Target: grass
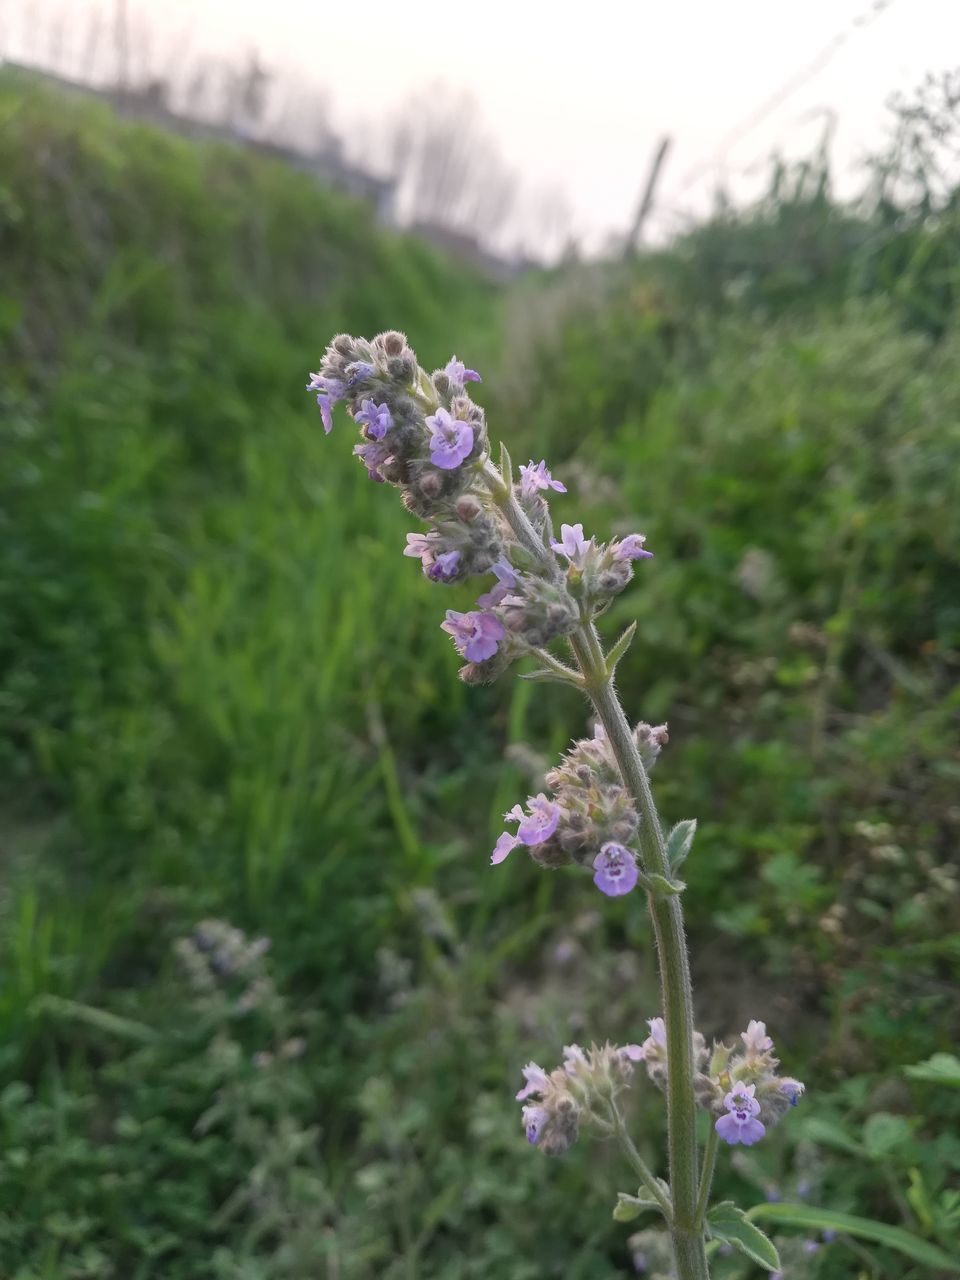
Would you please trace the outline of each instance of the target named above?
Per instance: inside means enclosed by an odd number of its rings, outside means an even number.
[[[488,690],[462,687],[437,615],[461,595],[428,585],[399,554],[410,519],[352,461],[345,422],[325,439],[302,383],[330,333],[403,325],[427,365],[457,352],[482,368],[493,432],[548,458],[574,493],[555,507],[593,530],[643,528],[657,555],[607,621],[611,632],[639,615],[639,640],[620,668],[628,708],[671,723],[672,741],[655,779],[667,815],[700,819],[688,890],[702,1030],[721,1035],[764,1015],[810,1090],[804,1112],[747,1161],[722,1167],[721,1192],[751,1204],[770,1190],[904,1229],[922,1244],[907,1264],[876,1235],[855,1254],[866,1275],[928,1277],[922,1258],[953,1244],[960,1147],[950,1130],[956,1091],[903,1068],[952,1047],[958,927],[955,870],[960,409],[950,216],[867,215],[785,188],[748,216],[720,219],[640,264],[527,282],[506,296],[415,242],[375,227],[367,210],[239,149],[196,147],[0,78],[0,442],[0,687],[3,836],[8,872],[0,906],[0,1270],[18,1280],[366,1277],[615,1277],[631,1266],[628,1234],[609,1215],[625,1173],[603,1146],[554,1164],[519,1150],[511,1081],[530,1056],[551,1064],[570,1038],[632,1040],[653,1009],[652,941],[630,902],[599,906],[580,880],[520,863],[485,873],[500,814],[535,783],[538,769],[583,728],[583,709],[570,693],[507,680]],[[211,915],[273,940],[267,970],[278,996],[241,1017],[231,978],[204,992],[174,959],[175,944]],[[661,1114],[651,1089],[637,1089],[635,1128],[644,1156],[659,1167]],[[850,1274],[843,1241],[817,1255],[822,1280]],[[800,250],[824,278],[789,269]]]

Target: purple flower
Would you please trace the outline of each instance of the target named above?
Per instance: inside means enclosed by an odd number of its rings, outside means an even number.
[[[329,434],[332,429],[332,410],[336,403],[344,397],[346,389],[343,382],[337,379],[326,377],[318,373],[311,373],[311,379],[307,386],[308,390],[321,392],[317,396],[317,402],[320,408],[325,433]]]
[[[522,1101],[533,1094],[544,1093],[548,1084],[547,1074],[535,1062],[530,1062],[522,1070],[525,1082],[524,1086],[516,1095],[516,1100]]]
[[[525,1105],[522,1109],[522,1122],[524,1126],[528,1142],[534,1145],[538,1143],[544,1128],[549,1119],[549,1113],[545,1108],[538,1106]]]
[[[563,1065],[564,1070],[568,1076],[574,1078],[582,1071],[590,1072],[590,1064],[582,1048],[576,1044],[563,1047],[564,1060]]]
[[[480,375],[475,371],[466,368],[463,362],[459,360],[454,355],[444,368],[444,372],[452,384],[459,389],[463,388],[465,382],[482,382]]]
[[[450,582],[457,576],[458,568],[462,553],[457,549],[453,549],[435,556],[432,563],[425,571],[427,577],[436,582]]]
[[[628,893],[636,885],[639,873],[634,856],[631,851],[622,845],[612,842],[607,842],[602,847],[593,864],[595,872],[594,883],[607,896],[618,896]]]
[[[822,1233],[822,1238],[825,1243],[832,1243],[837,1237],[837,1231],[831,1228],[827,1228]]]
[[[435,414],[426,418],[426,424],[432,430],[429,442],[431,462],[440,469],[448,470],[456,468],[468,457],[472,450],[474,441],[473,429],[469,424],[452,418],[448,411],[441,407]]]
[[[496,653],[499,642],[505,636],[505,627],[493,613],[473,611],[462,613],[449,609],[441,627],[453,637],[456,648],[470,662],[478,663],[490,658]]]
[[[774,1047],[773,1041],[766,1033],[765,1023],[761,1021],[751,1020],[748,1024],[747,1032],[740,1033],[748,1054],[755,1055],[772,1052]]]
[[[503,862],[506,858],[521,842],[511,833],[505,831],[501,834],[496,843],[491,858],[491,864],[497,865]]]
[[[583,534],[583,525],[579,523],[575,525],[561,524],[561,540],[552,542],[551,547],[553,551],[566,557],[570,564],[578,568],[582,567],[583,562],[587,552],[592,546],[592,540],[585,540]]]
[[[488,592],[478,597],[476,604],[482,608],[491,608],[501,603],[508,593],[518,587],[518,579],[512,568],[505,560],[501,559],[493,564],[490,570],[498,580],[495,586]]]
[[[388,405],[384,403],[378,406],[370,398],[362,400],[361,408],[354,416],[357,423],[366,426],[366,435],[372,440],[381,440],[394,423]]]
[[[765,1127],[761,1121],[756,1118],[760,1111],[760,1104],[755,1100],[756,1085],[737,1084],[732,1091],[727,1093],[723,1101],[728,1113],[717,1120],[715,1126],[716,1131],[723,1140],[732,1145],[739,1143],[748,1146],[753,1145],[765,1135]]]
[[[356,362],[349,367],[349,374],[347,386],[352,389],[360,382],[370,378],[374,371],[374,366],[366,362]]]
[[[548,799],[542,792],[535,797],[529,798],[527,807],[528,811],[525,816],[517,805],[508,817],[519,822],[517,837],[524,845],[535,846],[549,839],[555,832],[559,821],[561,810],[558,804]]]
[[[427,534],[414,533],[406,535],[406,545],[403,552],[405,556],[420,558],[424,574],[433,581],[442,582],[452,581],[457,575],[461,558],[460,550],[453,548],[443,551],[438,550],[443,543],[440,535],[435,529]]]
[[[366,444],[359,444],[354,446],[353,453],[361,459],[367,468],[369,478],[377,482],[384,482],[384,478],[379,469],[391,456],[390,449],[380,442],[373,442]]]
[[[619,1048],[618,1052],[629,1061],[634,1062],[641,1061],[644,1057],[643,1046],[636,1044],[630,1044]]]
[[[521,484],[521,492],[523,496],[532,497],[540,490],[552,489],[563,494],[567,491],[565,485],[553,479],[546,465],[545,459],[535,464],[531,458],[529,464],[520,466]]]
[[[821,1247],[820,1243],[814,1239],[806,1239],[803,1243],[802,1248],[805,1255],[812,1256],[818,1253]]]
[[[786,1077],[780,1080],[779,1085],[779,1090],[788,1100],[791,1106],[796,1106],[800,1098],[805,1091],[805,1087],[803,1083],[792,1078]]]
[[[635,560],[641,558],[651,558],[653,553],[644,549],[645,535],[639,534],[631,534],[615,544],[613,555],[614,560]]]
[[[656,1017],[647,1020],[650,1034],[641,1047],[644,1059],[655,1059],[659,1057],[666,1051],[667,1043],[665,1022],[663,1017]]]

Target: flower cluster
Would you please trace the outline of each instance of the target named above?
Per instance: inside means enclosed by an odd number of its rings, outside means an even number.
[[[533,1061],[523,1068],[524,1085],[515,1096],[522,1104],[522,1121],[527,1140],[548,1155],[562,1155],[577,1139],[581,1123],[590,1123],[606,1134],[610,1129],[610,1106],[619,1093],[630,1084],[633,1074],[633,1064],[641,1058],[640,1045],[590,1047],[587,1051],[576,1044],[564,1047],[564,1064],[548,1074]]]
[[[274,985],[266,969],[265,960],[271,944],[269,938],[248,939],[242,930],[218,919],[207,919],[198,924],[191,934],[176,940],[175,951],[180,967],[197,996],[203,1001],[228,999],[235,1014],[245,1014],[256,1008],[272,1005],[276,997]]]
[[[566,485],[552,476],[545,459],[523,465],[509,492],[536,530],[550,542],[557,558],[545,551],[542,558],[520,546],[497,501],[491,482],[504,483],[489,463],[489,445],[483,409],[472,401],[465,386],[482,379],[455,356],[431,375],[421,368],[404,335],[390,330],[369,341],[343,334],[334,338],[306,387],[316,395],[325,432],[332,431],[335,405],[343,402],[360,430],[361,442],[353,448],[372,480],[398,486],[408,509],[428,525],[426,531],[408,535],[404,555],[420,560],[424,574],[435,583],[449,584],[492,572],[496,583],[477,598],[476,608],[464,611],[448,610],[442,626],[465,661],[460,677],[472,684],[495,679],[511,661],[575,631],[587,610],[598,610],[628,584],[634,560],[651,554],[643,549],[644,536],[636,533],[605,547],[584,538],[582,526],[562,526],[560,542],[554,540],[545,494],[566,492]]]
[[[639,827],[639,816],[624,786],[602,726],[598,725],[592,737],[575,742],[559,763],[545,778],[554,798],[542,793],[528,799],[526,811],[518,804],[504,815],[506,823],[516,824],[516,832],[504,831],[497,841],[490,862],[500,864],[518,846],[527,846],[532,859],[542,866],[551,868],[575,863],[592,869],[596,886],[608,896],[619,896],[632,890],[640,878],[635,853],[631,846]],[[633,733],[647,768],[651,768],[668,737],[666,725],[652,727],[641,722]]]
[[[763,1022],[751,1020],[746,1031],[741,1034],[741,1045],[731,1047],[719,1042],[709,1054],[700,1032],[694,1032],[695,1091],[699,1105],[714,1115],[716,1133],[728,1144],[753,1145],[764,1136],[767,1128],[777,1123],[791,1106],[796,1106],[804,1091],[804,1085],[795,1079],[777,1075],[779,1060],[773,1056],[774,1046]],[[665,1086],[667,1071],[667,1046],[664,1020],[658,1017],[649,1020],[650,1035],[641,1047],[648,1075],[662,1090]]]

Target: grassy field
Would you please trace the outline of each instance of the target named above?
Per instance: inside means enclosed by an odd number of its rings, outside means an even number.
[[[639,637],[621,671],[626,706],[672,731],[656,780],[666,816],[701,821],[687,896],[702,1031],[726,1036],[763,1016],[809,1096],[770,1142],[721,1169],[721,1189],[749,1204],[780,1196],[875,1218],[953,1252],[960,1220],[960,1066],[907,1070],[957,1047],[960,548],[960,223],[951,203],[839,210],[809,174],[741,217],[724,216],[627,268],[569,268],[501,292],[292,172],[230,148],[195,147],[0,79],[0,689],[3,892],[0,902],[0,1274],[19,1280],[606,1278],[631,1274],[637,1245],[609,1211],[630,1177],[602,1145],[551,1163],[525,1148],[512,1099],[525,1060],[555,1061],[570,1038],[636,1040],[655,1008],[652,943],[637,904],[600,902],[580,878],[487,863],[499,819],[585,721],[571,693],[507,680],[487,690],[462,687],[439,615],[467,593],[428,585],[400,552],[411,520],[351,459],[346,423],[325,439],[303,381],[332,332],[404,327],[427,366],[456,353],[482,369],[490,424],[518,456],[545,454],[572,492],[555,509],[594,530],[643,528],[657,555],[610,616],[610,630],[638,616]],[[936,1277],[923,1255],[848,1236],[805,1254],[800,1233],[784,1231],[785,1277]],[[210,974],[197,927],[228,921],[251,968]],[[652,1090],[636,1089],[636,1132],[645,1155],[659,1163],[661,1114]],[[752,1274],[726,1258],[720,1276]]]

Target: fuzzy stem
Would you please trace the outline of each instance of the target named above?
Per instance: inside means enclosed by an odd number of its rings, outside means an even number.
[[[668,1070],[666,1096],[673,1241],[678,1280],[710,1280],[702,1228],[697,1219],[699,1158],[695,1121],[692,989],[680,897],[647,894],[656,941],[667,1042]],[[585,689],[603,725],[622,777],[640,812],[641,865],[646,872],[671,877],[665,841],[645,767],[614,686],[596,628],[586,620],[568,639],[583,674]],[[492,495],[519,542],[543,565],[552,579],[559,577],[559,567],[496,468],[488,462],[483,471]]]
[[[719,1139],[712,1116],[704,1152],[699,1191],[697,1203],[696,1221],[701,1230],[704,1228],[719,1143]]]
[[[615,1102],[611,1101],[610,1110],[615,1135],[628,1161],[639,1178],[642,1185],[659,1205],[668,1223],[672,1220],[672,1210],[670,1201],[637,1149],[626,1128],[621,1114]]]
[[[673,1236],[679,1280],[705,1280],[709,1276],[701,1227],[697,1220],[698,1184],[698,1152],[695,1121],[692,990],[680,898],[647,894],[656,939],[667,1040],[668,1075],[666,1088],[670,1181],[673,1210]],[[595,628],[587,623],[570,637],[570,643],[585,678],[588,694],[603,725],[622,776],[637,805],[640,815],[641,862],[645,871],[670,877],[665,840],[646,771],[608,669]]]

